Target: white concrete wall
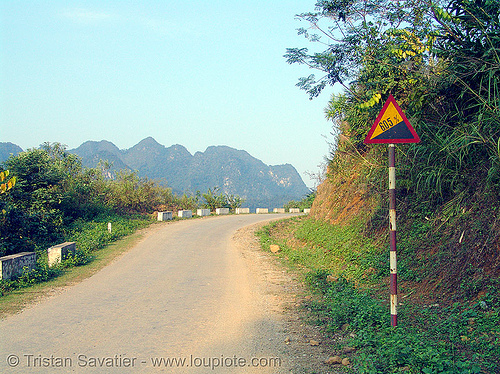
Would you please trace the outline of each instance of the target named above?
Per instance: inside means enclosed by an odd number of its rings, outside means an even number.
[[[209,216],[211,212],[210,213],[210,209],[197,209],[197,215],[200,216]]]
[[[257,214],[265,214],[269,213],[269,212],[268,208],[257,208],[256,211]]]
[[[236,208],[236,214],[249,214],[250,212],[250,208]]]
[[[8,280],[15,276],[20,274],[26,270],[31,270],[35,268],[36,264],[36,252],[23,252],[16,254],[0,257],[0,280]]]
[[[48,266],[52,266],[62,262],[63,260],[67,259],[70,255],[74,255],[76,250],[76,242],[66,242],[61,244],[51,247],[47,249],[48,257]]]
[[[167,211],[165,212],[158,212],[158,216],[157,220],[160,221],[172,220],[173,218],[173,213],[171,211]]]
[[[181,218],[192,218],[192,211],[190,210],[179,210],[178,213],[178,217]]]
[[[225,215],[229,214],[229,208],[216,208],[216,214],[219,215]]]

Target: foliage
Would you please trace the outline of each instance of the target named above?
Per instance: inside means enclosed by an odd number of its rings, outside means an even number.
[[[92,259],[92,252],[150,222],[148,217],[131,217],[131,213],[146,213],[152,211],[155,204],[162,203],[169,199],[174,199],[167,190],[161,189],[151,182],[137,178],[135,174],[125,175],[120,180],[110,181],[105,180],[100,170],[83,168],[79,157],[66,153],[64,145],[45,143],[38,149],[32,149],[9,158],[6,162],[9,171],[15,174],[15,188],[0,195],[0,204],[4,212],[0,218],[0,255],[12,254],[25,251],[35,251],[37,255],[37,264],[35,269],[24,273],[16,279],[0,282],[1,294],[20,288],[48,280],[59,275],[63,268],[85,264]],[[48,268],[46,248],[64,241],[76,241],[78,250],[77,254],[60,265]],[[107,229],[107,222],[113,222],[113,230],[110,234]],[[2,172],[3,178],[9,177],[9,172]],[[122,216],[123,213],[127,213],[127,217]]]
[[[231,211],[235,212],[236,208],[240,208],[245,201],[246,200],[240,197],[241,196],[231,194],[227,194],[226,196],[227,204],[231,210]]]
[[[61,209],[63,195],[61,188],[65,173],[64,167],[71,163],[60,160],[52,159],[46,151],[39,149],[22,153],[15,157],[11,157],[7,162],[8,167],[17,177],[16,188],[2,198],[3,208],[6,212],[2,217],[0,249],[0,254],[10,254],[35,249],[37,245],[46,245],[60,239],[63,229],[64,215]]]
[[[355,282],[362,280],[370,282],[378,279],[386,267],[387,260],[381,251],[374,245],[373,241],[362,235],[362,228],[351,225],[341,226],[336,226],[304,217],[296,217],[284,222],[280,221],[267,225],[265,229],[258,232],[262,245],[267,238],[272,238],[274,232],[281,232],[287,229],[293,230],[293,238],[301,243],[300,250],[290,247],[285,240],[278,243],[282,249],[281,253],[288,258],[290,262],[300,264],[314,271],[327,271],[336,276]]]
[[[198,207],[195,198],[186,196],[178,197],[173,195],[170,189],[165,188],[146,178],[139,178],[135,172],[123,171],[118,173],[116,179],[106,179],[101,170],[84,168],[79,157],[66,152],[64,145],[45,143],[38,149],[32,149],[9,158],[5,163],[4,169],[15,175],[16,186],[7,193],[0,194],[0,207],[4,212],[0,217],[0,255],[12,254],[24,251],[36,251],[61,242],[74,222],[80,220],[91,221],[103,216],[142,214],[150,214],[163,207],[190,209]],[[4,171],[3,176],[8,177]]]
[[[384,268],[386,262],[381,254],[379,249],[374,245],[370,239],[365,237],[362,233],[362,227],[353,224],[344,226],[336,225],[331,225],[325,222],[319,222],[312,219],[304,219],[294,232],[294,237],[304,242],[311,252],[320,251],[324,253],[325,257],[323,267],[335,272],[335,275],[344,277],[351,280],[360,280],[369,276],[379,274]]]
[[[137,173],[125,170],[117,173],[114,179],[105,179],[106,170],[83,168],[79,157],[66,152],[64,145],[45,143],[38,149],[30,149],[6,160],[4,171],[0,175],[3,181],[12,172],[16,177],[7,182],[7,186],[13,186],[17,180],[16,187],[0,195],[0,207],[5,211],[0,217],[0,256],[26,251],[35,251],[37,255],[37,265],[35,269],[24,273],[15,280],[0,282],[0,292],[3,293],[48,280],[59,275],[64,268],[86,264],[93,259],[93,252],[151,222],[149,215],[157,210],[195,209],[199,206],[200,192],[195,196],[175,196],[170,189],[163,187],[151,180],[139,177]],[[64,241],[75,241],[78,249],[76,254],[59,265],[48,268],[46,248]],[[214,200],[217,207],[229,206],[238,207],[244,202],[239,196],[216,194],[219,189],[215,188],[204,195],[208,202]],[[112,231],[108,231],[108,223],[112,223]]]
[[[350,273],[341,267],[340,272],[337,264],[350,256],[355,247],[359,253],[374,253],[373,243],[368,240],[354,240],[361,234],[360,228],[352,224],[344,229],[319,221],[295,218],[284,222],[275,222],[263,228],[258,233],[264,248],[268,248],[270,244],[279,244],[283,251],[276,254],[286,260],[291,266],[304,272],[307,283],[319,297],[310,298],[306,305],[316,319],[317,323],[323,325],[329,334],[345,334],[342,344],[356,349],[351,361],[355,371],[361,373],[495,373],[499,371],[500,343],[500,294],[497,281],[489,286],[486,293],[478,300],[457,302],[447,307],[427,305],[405,299],[398,312],[399,324],[397,328],[390,327],[389,305],[386,300],[387,292],[381,293],[371,280],[380,280],[383,274],[374,274],[372,279],[364,277],[364,272]],[[288,247],[282,238],[284,232],[292,232],[294,237],[301,241],[292,248]],[[370,266],[389,268],[387,261],[381,261],[383,256],[375,256],[376,260]],[[318,256],[328,248],[330,256]],[[358,262],[359,268],[364,265]]]
[[[245,200],[239,196],[231,194],[219,192],[221,190],[217,186],[211,189],[209,188],[206,193],[203,193],[202,196],[205,200],[203,207],[214,211],[218,208],[229,208],[233,211],[241,206]]]
[[[500,2],[488,0],[460,0],[425,2],[400,1],[389,4],[382,0],[353,0],[349,1],[317,1],[316,12],[300,15],[312,28],[298,30],[314,45],[327,46],[321,53],[311,54],[304,50],[288,50],[288,62],[305,64],[327,73],[325,80],[303,80],[301,87],[314,96],[320,92],[323,84],[343,84],[344,91],[332,97],[326,109],[327,117],[333,120],[338,143],[329,166],[329,181],[347,184],[335,186],[339,191],[359,189],[365,202],[376,196],[380,201],[378,208],[363,212],[371,218],[358,218],[358,224],[365,225],[367,232],[378,237],[387,224],[387,150],[379,145],[365,145],[363,141],[389,92],[393,94],[422,140],[419,144],[398,145],[397,179],[398,227],[402,229],[400,248],[418,260],[403,262],[401,274],[406,280],[431,282],[443,292],[457,286],[456,295],[470,297],[479,293],[499,275],[497,266],[500,235],[498,220],[500,177],[500,53]],[[350,202],[340,202],[339,210],[348,209]],[[442,272],[445,268],[450,270],[448,276]],[[311,34],[313,28],[319,35]]]
[[[429,112],[433,115],[427,117],[424,123],[422,144],[412,150],[416,164],[421,170],[416,177],[416,182],[421,190],[432,190],[437,197],[444,200],[452,196],[455,192],[478,185],[498,187],[500,180],[500,56],[498,48],[500,41],[500,4],[496,1],[482,0],[477,2],[457,0],[450,2],[445,8],[433,7],[435,19],[439,25],[432,52],[444,62],[445,68],[441,73],[435,88],[433,101],[429,105]]]
[[[306,279],[310,287],[321,293],[326,301],[325,305],[316,304],[316,311],[328,319],[328,329],[333,332],[348,324],[351,329],[359,330],[364,329],[380,328],[387,326],[388,318],[387,312],[385,306],[366,291],[357,290],[353,283],[342,277],[335,279],[335,281],[328,281],[328,271],[312,271],[307,274]]]
[[[228,204],[226,197],[227,196],[222,193],[218,193],[219,191],[219,187],[215,187],[211,189],[209,188],[206,193],[202,194],[203,198],[205,199],[205,203],[203,206],[208,209],[215,212],[216,208],[222,208],[227,206]]]
[[[300,14],[298,18],[309,23],[312,27],[298,30],[314,45],[326,46],[326,50],[311,54],[304,48],[289,48],[285,56],[289,63],[299,63],[324,72],[325,76],[317,80],[312,76],[300,79],[299,86],[313,97],[317,96],[326,85],[342,84],[345,92],[333,95],[325,112],[335,123],[334,132],[340,140],[336,155],[340,152],[347,152],[365,162],[376,173],[381,164],[385,167],[382,153],[373,153],[373,147],[367,148],[362,142],[389,92],[394,95],[422,139],[420,144],[401,147],[409,162],[399,171],[406,187],[422,193],[421,198],[431,198],[438,204],[453,196],[456,191],[476,185],[480,181],[495,188],[500,182],[500,124],[499,120],[500,62],[498,46],[500,41],[499,5],[498,1],[484,0],[478,1],[454,0],[441,7],[440,2],[418,1],[351,0],[347,1],[317,1],[315,12]]]
[[[91,221],[86,221],[81,219],[74,221],[68,229],[67,240],[76,242],[77,248],[86,255],[91,255],[92,252],[100,249],[112,242],[132,233],[138,229],[147,226],[151,221],[143,216],[138,215],[127,217],[117,215],[112,216],[103,216]],[[111,223],[112,231],[108,232],[108,223]]]
[[[285,204],[284,203],[284,207],[287,211],[291,208],[298,208],[302,210],[306,209],[311,208],[313,203],[316,196],[316,191],[312,191],[300,201],[296,201],[292,200]]]
[[[404,370],[411,372],[434,373],[495,373],[500,369],[498,359],[500,352],[497,335],[499,331],[498,326],[498,309],[490,310],[483,308],[482,303],[476,303],[470,306],[458,305],[443,309],[423,308],[413,305],[403,308],[400,319],[410,314],[416,316],[411,321],[407,321],[396,329],[387,327],[383,328],[377,328],[367,327],[360,329],[350,344],[358,349],[355,366],[361,373],[369,373],[373,372],[386,373],[398,372]]]
[[[367,83],[365,82],[352,82],[363,76],[361,69],[368,68],[368,74],[375,73],[372,69],[389,69],[388,74],[376,78],[385,81],[386,89],[398,84],[397,79],[389,75],[391,71],[398,73],[398,69],[394,64],[409,66],[416,49],[421,52],[426,49],[420,40],[426,36],[431,26],[429,19],[423,16],[429,12],[429,3],[425,1],[406,0],[397,2],[385,0],[321,0],[316,3],[315,11],[296,15],[299,19],[310,23],[310,28],[299,28],[298,33],[314,44],[327,49],[311,54],[307,48],[288,48],[285,56],[289,64],[298,63],[323,72],[324,76],[318,79],[313,74],[299,80],[298,86],[309,94],[311,98],[318,96],[327,85],[333,86],[339,84],[357,100],[365,101],[364,96],[371,92],[370,98],[381,99],[378,95],[380,88],[373,84],[365,89],[363,93],[357,93],[351,86]],[[397,29],[407,25],[407,32],[401,32]]]
[[[5,182],[0,184],[0,194],[5,193],[9,190],[13,188],[16,182],[17,177],[13,177],[7,180],[7,179],[10,174],[9,170],[5,170],[5,171],[0,172],[0,182]]]
[[[142,212],[153,212],[158,205],[173,203],[174,198],[171,190],[160,186],[157,183],[146,178],[140,178],[136,172],[123,170],[118,172],[115,179],[109,182],[109,198],[106,204],[111,207],[118,213],[123,214]]]

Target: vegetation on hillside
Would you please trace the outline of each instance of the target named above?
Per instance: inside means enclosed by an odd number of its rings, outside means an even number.
[[[302,272],[306,282],[317,296],[306,299],[302,306],[310,312],[312,322],[322,326],[325,333],[333,336],[336,343],[331,349],[331,356],[347,352],[354,373],[496,373],[500,371],[500,283],[497,278],[484,291],[480,298],[470,298],[450,303],[431,294],[415,298],[416,286],[410,282],[403,282],[400,286],[399,324],[397,328],[390,327],[387,277],[389,262],[383,239],[363,236],[363,222],[354,220],[349,224],[333,224],[305,217],[297,217],[284,221],[273,222],[258,233],[264,249],[269,250],[271,244],[279,244],[280,251],[276,254],[297,271]],[[407,259],[404,268],[413,259]]]
[[[2,211],[1,224],[0,255],[13,254],[18,252],[40,250],[67,238],[73,224],[79,220],[94,220],[99,217],[109,217],[151,213],[160,205],[174,205],[179,203],[180,199],[172,195],[170,191],[160,187],[154,183],[131,172],[123,172],[113,180],[107,180],[103,175],[103,170],[83,168],[78,157],[67,153],[62,145],[45,143],[41,148],[29,150],[7,160],[5,166],[16,179],[17,183],[7,194],[2,194],[0,201]]]
[[[387,226],[387,149],[382,145],[364,145],[363,141],[388,95],[392,94],[406,111],[406,115],[422,139],[420,144],[398,145],[397,179],[400,245],[402,251],[427,260],[413,262],[404,274],[428,274],[427,278],[436,276],[440,266],[450,272],[449,283],[441,282],[440,291],[453,291],[467,277],[476,280],[475,294],[500,275],[498,255],[500,231],[499,221],[500,152],[500,2],[488,0],[473,1],[455,0],[447,2],[419,1],[352,0],[348,1],[318,1],[315,12],[298,15],[312,26],[298,31],[316,45],[326,46],[325,50],[310,54],[307,49],[289,49],[286,56],[289,63],[302,63],[324,72],[325,76],[319,79],[312,75],[299,81],[299,86],[315,97],[328,85],[341,84],[346,88],[342,94],[333,95],[326,109],[326,115],[333,120],[338,143],[329,165],[329,180],[337,190],[347,189],[361,191],[361,198],[370,202],[359,212],[365,221],[366,235],[375,235]],[[349,202],[341,201],[329,219],[334,220]],[[432,262],[433,271],[429,271],[428,260],[436,253],[441,254],[440,259]],[[421,275],[410,280],[423,280]],[[470,295],[472,290],[460,290]]]
[[[327,179],[318,189],[310,220],[296,223],[293,238],[284,243],[286,257],[311,269],[312,285],[320,285],[323,300],[318,306],[322,321],[335,331],[344,323],[349,323],[358,338],[353,342],[358,350],[355,367],[362,372],[493,373],[499,371],[500,351],[499,345],[500,221],[500,2],[495,0],[405,1],[367,0],[325,0],[316,2],[316,11],[297,15],[311,27],[298,30],[319,50],[311,52],[306,48],[290,48],[285,56],[288,62],[304,64],[323,73],[320,79],[313,75],[300,79],[298,85],[314,99],[328,86],[341,85],[344,92],[332,96],[325,113],[333,122],[337,142],[330,159]],[[398,276],[404,300],[401,311],[404,326],[396,331],[388,329],[388,291],[380,288],[388,274],[388,229],[387,147],[383,145],[365,145],[363,141],[390,93],[395,97],[422,140],[419,144],[397,145]],[[325,282],[328,274],[348,283]]]
[[[75,150],[70,151],[80,156],[84,165],[88,167],[96,167],[100,159],[112,161],[108,169],[111,176],[122,169],[137,170],[139,176],[147,176],[172,189],[174,193],[182,194],[187,191],[194,195],[198,191],[206,191],[217,185],[222,193],[229,198],[236,194],[244,197],[246,206],[253,209],[271,204],[278,207],[290,200],[300,198],[309,192],[296,169],[291,164],[277,165],[267,165],[244,151],[225,146],[210,146],[203,152],[197,152],[193,155],[184,147],[180,145],[165,147],[149,136],[128,150],[120,150],[112,143],[105,141],[98,142],[90,141],[84,143]],[[0,157],[2,152],[2,147],[0,143]]]

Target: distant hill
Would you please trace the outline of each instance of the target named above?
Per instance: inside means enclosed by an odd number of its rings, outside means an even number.
[[[0,162],[4,162],[5,161],[12,155],[16,156],[18,154],[24,151],[23,150],[23,149],[16,145],[12,143],[8,142],[0,142]]]
[[[82,158],[83,165],[89,168],[96,167],[101,160],[111,162],[113,166],[111,170],[117,170],[130,169],[122,160],[122,152],[112,143],[104,140],[99,142],[91,141],[87,141],[74,150],[68,152],[76,154]]]
[[[246,199],[245,206],[253,208],[258,207],[279,207],[291,200],[298,200],[307,194],[309,190],[294,167],[289,164],[272,166],[268,166],[245,151],[225,146],[210,146],[203,152],[196,152],[193,156],[183,145],[174,145],[166,147],[158,143],[155,139],[148,137],[129,149],[120,151],[113,143],[106,141],[87,141],[77,148],[69,151],[80,156],[84,165],[88,167],[95,167],[100,160],[107,160],[113,163],[112,170],[119,170],[124,169],[137,170],[139,175],[157,180],[161,183],[168,185],[176,193],[190,192],[194,193],[198,191],[205,192],[210,188],[218,186],[222,192],[238,195]]]
[[[126,170],[137,170],[140,176],[156,180],[160,183],[169,187],[177,194],[187,193],[205,192],[210,188],[219,187],[221,192],[238,195],[246,200],[244,206],[252,208],[261,207],[279,207],[291,200],[298,200],[305,196],[309,191],[295,168],[289,164],[268,166],[245,151],[225,146],[210,146],[203,152],[197,152],[193,155],[184,147],[178,144],[167,147],[160,144],[152,137],[148,137],[129,149],[121,150],[110,141],[87,141],[75,149],[67,151],[81,157],[83,166],[96,167],[101,160],[111,162],[111,171]],[[0,143],[0,162],[5,162],[11,155],[16,155],[24,150],[12,143]]]

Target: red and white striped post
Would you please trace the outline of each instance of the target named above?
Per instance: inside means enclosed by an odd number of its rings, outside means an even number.
[[[392,95],[389,95],[387,100],[370,130],[364,141],[365,144],[389,144],[389,220],[390,242],[390,298],[391,326],[397,327],[397,268],[396,245],[396,199],[395,156],[395,143],[416,143],[420,142],[420,138],[411,125],[403,112]]]
[[[397,325],[397,267],[396,244],[396,192],[395,163],[395,144],[389,144],[389,222],[390,244],[390,299],[391,321],[391,326],[396,327]]]

